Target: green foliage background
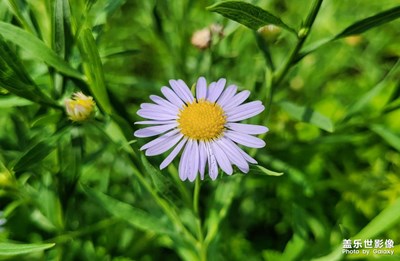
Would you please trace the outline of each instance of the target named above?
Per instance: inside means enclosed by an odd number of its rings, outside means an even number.
[[[69,0],[0,0],[0,260],[315,260],[359,259],[364,260],[397,260],[400,255],[400,65],[400,20],[391,21],[400,16],[398,0],[366,1],[324,1],[310,30],[301,30],[309,21],[306,17],[318,1],[247,1],[278,17],[293,30],[282,30],[276,35],[264,35],[223,17],[225,11],[217,10],[217,1]],[[145,158],[138,148],[148,140],[134,140],[136,112],[141,102],[148,102],[151,94],[160,95],[160,89],[171,79],[183,79],[190,87],[200,75],[210,82],[222,77],[253,93],[250,98],[262,100],[268,110],[249,122],[269,126],[270,132],[262,137],[267,143],[266,148],[250,151],[260,164],[245,175],[237,173],[231,177],[221,174],[214,183],[209,179],[195,184],[179,181],[176,162],[163,171],[157,169],[164,156]],[[395,243],[395,256],[369,255],[341,255],[342,239],[392,239]],[[64,112],[64,101],[79,90],[94,97],[98,106],[95,119],[82,124],[70,122]],[[189,43],[193,32],[213,24],[224,25],[224,37],[215,36],[209,50],[199,50]],[[386,10],[391,10],[381,22],[362,23],[365,33],[347,37],[345,27]],[[301,40],[304,32],[307,38],[294,59],[289,56]]]

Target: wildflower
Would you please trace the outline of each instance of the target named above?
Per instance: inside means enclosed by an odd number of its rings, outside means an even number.
[[[213,181],[218,177],[218,165],[228,176],[233,173],[232,163],[245,173],[249,171],[249,163],[258,164],[255,160],[240,148],[236,143],[253,148],[260,148],[266,146],[264,141],[251,135],[261,134],[267,132],[268,128],[258,125],[245,124],[237,122],[253,117],[263,111],[264,107],[260,101],[255,101],[242,104],[249,96],[250,92],[246,90],[238,93],[236,85],[231,85],[225,88],[226,79],[220,79],[216,82],[212,82],[208,87],[204,77],[200,77],[197,82],[196,89],[196,97],[193,96],[188,87],[182,80],[169,80],[171,88],[163,86],[161,91],[167,99],[151,94],[150,99],[155,103],[143,103],[137,113],[140,116],[149,120],[136,122],[135,124],[154,125],[135,131],[134,136],[139,137],[150,137],[162,134],[161,136],[142,146],[140,150],[146,150],[145,155],[150,156],[159,155],[174,147],[174,148],[161,164],[160,169],[164,168],[170,164],[179,152],[183,149],[179,165],[179,175],[181,180],[194,181],[199,173],[202,180],[204,178],[205,169],[208,164],[208,173]]]
[[[93,116],[94,112],[95,104],[92,97],[84,95],[82,92],[78,92],[73,94],[73,98],[71,99],[67,99],[65,102],[66,110],[69,118],[73,121],[79,122],[84,121],[88,119]]]

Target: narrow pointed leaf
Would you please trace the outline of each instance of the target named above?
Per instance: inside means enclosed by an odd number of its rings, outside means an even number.
[[[346,37],[351,35],[360,34],[368,30],[381,25],[392,21],[400,17],[400,6],[398,6],[393,8],[379,13],[370,17],[361,20],[357,22],[356,22],[345,29],[334,38],[336,39]]]
[[[279,104],[281,107],[283,109],[291,116],[296,119],[300,121],[309,123],[329,132],[333,132],[334,128],[332,123],[330,119],[318,112],[309,107],[300,106],[289,102],[284,101],[286,102],[280,102]]]
[[[392,227],[400,222],[400,197],[394,203],[388,206],[382,211],[365,226],[358,234],[354,235],[353,239],[366,239],[375,238],[384,232],[389,230]],[[339,244],[333,251],[327,255],[319,258],[313,259],[313,261],[331,261],[342,260],[343,252],[343,244]]]
[[[372,130],[380,136],[390,145],[398,151],[400,152],[400,133],[394,133],[383,125],[374,124],[370,126],[371,130]]]
[[[391,84],[391,82],[395,83],[397,79],[398,78],[396,78],[400,71],[400,61],[398,61],[390,70],[381,81],[368,91],[365,93],[358,99],[352,104],[348,110],[345,120],[349,119],[354,115],[363,111],[366,106],[371,103],[372,100],[377,96],[385,91],[389,90],[389,88]]]
[[[54,247],[55,245],[54,243],[40,244],[26,244],[6,243],[0,243],[0,256],[10,256],[23,254],[27,254],[33,252],[41,251]]]
[[[141,209],[133,207],[129,204],[122,202],[98,191],[89,188],[85,188],[84,190],[88,196],[95,200],[98,204],[106,210],[112,215],[125,221],[137,228],[142,230],[149,231],[159,234],[173,234],[170,224],[165,220],[158,217],[154,216],[147,212]]]
[[[104,111],[108,114],[112,114],[112,107],[110,103],[105,83],[103,67],[96,44],[95,40],[90,29],[88,28],[83,29],[79,38],[79,47],[83,60],[84,70],[87,77],[90,90],[94,96],[97,102]]]
[[[7,96],[5,97],[0,97],[0,108],[9,108],[21,106],[26,106],[34,104],[30,101],[26,99],[15,96]]]
[[[250,167],[252,171],[254,171],[263,175],[274,176],[281,176],[285,173],[281,172],[278,172],[270,170],[262,166],[258,165],[253,166],[253,165]]]
[[[17,56],[0,35],[0,87],[1,87],[16,95],[35,102],[40,103],[44,103],[53,106],[57,106],[57,104],[49,97],[43,93],[39,87],[35,84],[26,71],[23,65]]]
[[[287,25],[278,17],[265,10],[246,2],[238,1],[228,1],[224,2],[220,2],[206,8],[210,11],[219,13],[225,17],[235,21],[242,24],[251,29],[256,30],[265,25],[272,24],[283,28],[297,35],[296,31]]]
[[[82,78],[81,73],[71,67],[67,62],[62,59],[51,49],[44,44],[44,43],[34,36],[18,27],[4,22],[0,22],[0,34],[7,40],[17,45],[23,49],[31,55],[36,58],[43,61],[66,75],[80,79]]]
[[[42,161],[45,158],[54,150],[56,146],[55,147],[54,141],[45,140],[36,144],[25,152],[18,160],[13,168],[15,172],[22,171],[32,167],[33,166],[37,163]]]

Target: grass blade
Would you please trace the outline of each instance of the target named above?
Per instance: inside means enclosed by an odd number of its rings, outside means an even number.
[[[64,74],[75,78],[82,79],[81,73],[71,67],[67,62],[62,59],[52,50],[36,37],[20,28],[10,24],[4,22],[0,22],[0,34],[7,40],[17,45],[34,57],[40,60],[42,60],[49,65],[53,67]]]
[[[373,219],[356,235],[351,238],[356,239],[364,239],[373,238],[377,236],[381,233],[387,230],[394,225],[400,223],[400,197],[392,204],[387,207]],[[342,251],[343,245],[341,244],[335,248],[331,253],[327,255],[313,260],[316,261],[332,261],[341,260],[343,255]]]
[[[2,37],[0,35],[0,86],[12,93],[16,95],[35,102],[40,103],[48,104],[54,107],[58,106],[52,99],[43,93],[39,87],[35,84],[26,71],[23,65],[20,61],[18,57],[9,47]]]
[[[149,231],[159,234],[173,234],[175,233],[171,230],[171,226],[164,220],[154,216],[147,212],[141,209],[133,207],[129,204],[122,202],[111,197],[98,191],[89,188],[85,188],[84,190],[88,196],[94,200],[112,215],[125,221],[135,227],[142,230]]]
[[[41,244],[25,244],[5,243],[0,243],[0,256],[10,256],[23,254],[27,254],[33,252],[42,251],[51,248],[55,246],[55,243]]]
[[[78,40],[79,44],[80,51],[83,58],[83,64],[85,73],[87,77],[90,90],[94,96],[97,102],[104,111],[108,114],[112,114],[112,106],[111,106],[106,88],[103,69],[102,63],[99,54],[96,44],[90,29],[84,27]]]
[[[390,145],[398,151],[400,152],[400,137],[398,133],[396,134],[391,131],[382,125],[374,124],[370,126],[371,130],[372,130],[380,136]]]
[[[398,6],[391,9],[382,12],[367,18],[361,20],[356,22],[345,29],[334,38],[335,39],[346,37],[351,35],[360,34],[364,32],[373,28],[392,21],[400,17],[400,6]]]

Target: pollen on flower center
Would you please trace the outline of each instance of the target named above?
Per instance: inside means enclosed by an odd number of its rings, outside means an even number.
[[[181,133],[187,137],[198,140],[208,140],[216,138],[220,136],[224,130],[224,126],[226,122],[226,118],[225,114],[223,110],[218,104],[203,100],[199,100],[189,104],[180,110],[178,121]]]

